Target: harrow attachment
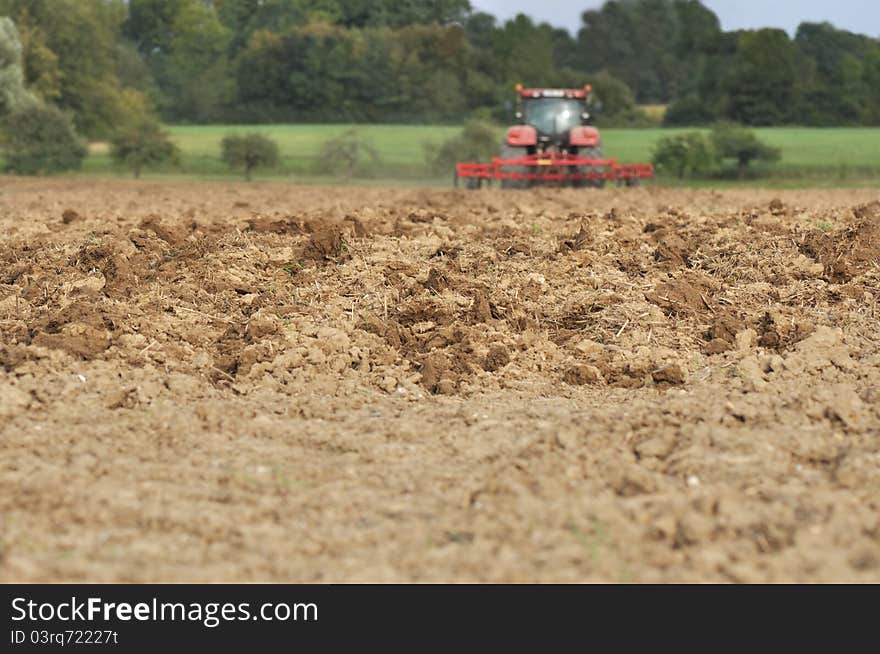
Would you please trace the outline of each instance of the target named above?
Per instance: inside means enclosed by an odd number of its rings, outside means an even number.
[[[510,159],[493,158],[492,163],[460,163],[456,164],[454,183],[457,188],[463,179],[465,187],[471,189],[479,188],[485,183],[491,187],[493,180],[501,180],[503,187],[525,188],[543,184],[562,186],[586,186],[603,187],[607,181],[616,181],[618,186],[637,186],[641,180],[654,177],[654,167],[650,164],[621,165],[614,159],[592,159],[564,153],[541,153]]]

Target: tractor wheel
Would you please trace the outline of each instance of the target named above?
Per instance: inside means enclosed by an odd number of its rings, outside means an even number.
[[[464,188],[468,190],[476,190],[481,188],[482,184],[482,178],[466,177],[463,180]],[[461,179],[456,170],[453,175],[453,183],[455,188],[459,188]]]
[[[503,142],[499,156],[502,159],[514,159],[526,156],[528,153],[526,148],[511,146]],[[501,189],[519,189],[528,188],[529,184],[529,180],[513,179],[501,179]],[[526,174],[530,170],[525,166],[506,166],[503,170],[506,172]]]
[[[585,148],[580,151],[580,155],[586,158],[598,160],[603,159],[603,154],[601,146],[597,146]],[[599,188],[604,188],[606,181],[603,177],[599,179],[594,179],[586,180],[583,186]],[[584,166],[580,171],[586,174],[593,173],[605,173],[604,167],[590,166]]]

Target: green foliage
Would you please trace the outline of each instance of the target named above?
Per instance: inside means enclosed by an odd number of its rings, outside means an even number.
[[[79,168],[87,153],[86,145],[77,135],[69,118],[60,110],[53,106],[38,104],[11,113],[6,119],[5,157],[7,171],[19,174],[38,175],[50,174]]]
[[[144,168],[175,160],[178,155],[178,151],[167,132],[163,131],[158,123],[148,120],[130,126],[121,130],[111,141],[111,156],[116,163],[131,170],[135,178],[139,178]]]
[[[607,70],[631,87],[639,103],[665,103],[673,99],[693,75],[703,56],[714,49],[721,34],[718,18],[698,2],[691,0],[670,2],[663,0],[627,0],[607,2],[599,9],[586,11],[583,15],[583,26],[578,35],[577,46],[577,68],[587,71]]]
[[[716,121],[718,117],[712,106],[709,105],[695,93],[691,93],[680,98],[667,108],[663,122],[666,126],[698,126],[711,124]]]
[[[609,127],[620,128],[645,128],[656,127],[662,122],[662,118],[652,116],[640,108],[634,106],[633,108],[616,114],[613,116],[604,116],[600,115],[597,121],[597,125],[603,128]]]
[[[775,162],[781,160],[781,149],[763,143],[752,130],[733,124],[722,124],[715,127],[712,131],[710,139],[713,146],[721,159],[730,159],[736,162],[738,178],[744,179],[746,175],[750,164],[755,161]]]
[[[867,97],[866,110],[864,118],[864,123],[872,125],[880,125],[880,46],[867,54],[862,62],[864,74],[864,78],[867,89]]]
[[[166,118],[172,120],[210,121],[219,119],[234,95],[232,71],[228,55],[234,35],[221,19],[217,6],[223,11],[230,13],[229,3],[207,3],[200,0],[130,0],[128,15],[121,29],[134,48],[140,55],[154,83],[144,79],[143,70],[137,70],[129,64],[121,73],[122,77],[154,97]],[[245,7],[256,3],[250,1],[237,3]]]
[[[670,174],[679,179],[695,176],[704,176],[712,170],[717,162],[717,154],[711,142],[701,132],[691,132],[684,134],[662,138],[655,145],[653,156],[653,163],[659,172]]]
[[[472,65],[474,54],[462,29],[456,26],[412,25],[393,31],[387,28],[350,29],[321,23],[293,27],[281,33],[264,30],[255,32],[237,58],[237,119],[252,121],[295,121],[386,122],[396,120],[458,120],[476,106],[484,105],[494,97],[494,84]]]
[[[15,25],[11,19],[4,17],[0,17],[0,117],[12,112],[21,111],[36,103],[36,98],[24,87],[24,77],[22,67],[22,47]]]
[[[461,133],[439,144],[428,142],[424,144],[425,158],[427,166],[431,172],[440,175],[451,172],[457,162],[464,161],[485,162],[498,155],[500,142],[498,130],[494,125],[483,120],[473,119],[466,123]]]
[[[621,123],[625,123],[627,117],[637,116],[638,111],[633,93],[627,85],[607,71],[602,71],[590,76],[590,83],[593,88],[593,94],[601,105],[601,110],[597,112],[600,125],[616,126]]]
[[[657,123],[637,106],[632,90],[621,80],[615,77],[607,71],[601,71],[588,77],[593,90],[594,105],[591,110],[594,115],[596,124],[602,127],[648,127],[653,126]],[[571,84],[572,87],[580,84]]]
[[[148,58],[157,53],[169,50],[174,39],[173,26],[187,0],[129,0],[129,12],[123,27],[124,35],[133,42],[138,50]]]
[[[513,82],[521,82],[529,86],[554,85],[559,82],[553,78],[561,74],[554,62],[554,52],[553,29],[547,24],[537,25],[527,16],[520,14],[495,31],[492,38],[492,49],[501,79]]]
[[[144,98],[144,103],[151,107],[159,106],[160,92],[152,70],[147,61],[129,41],[120,41],[117,45],[115,52],[116,63],[115,68],[116,75],[124,92],[131,90],[138,91]]]
[[[802,53],[814,60],[816,65],[816,71],[820,76],[833,77],[840,66],[844,58],[851,56],[861,59],[878,46],[876,40],[869,37],[842,30],[838,30],[828,22],[818,23],[805,22],[798,27],[794,41]]]
[[[876,39],[836,29],[829,24],[802,23],[793,42],[782,30],[764,30],[722,34],[712,51],[695,57],[701,63],[670,108],[666,123],[671,125],[706,124],[725,119],[752,125],[796,124],[817,126],[871,124],[880,124],[880,117],[874,109],[880,99],[872,70],[872,53],[880,51],[880,42]]]
[[[57,102],[61,95],[61,71],[58,60],[58,56],[48,45],[46,32],[40,25],[35,23],[27,10],[22,10],[16,16],[17,25],[22,44],[22,58],[25,63],[25,83],[32,93],[47,102]]]
[[[107,137],[124,118],[125,109],[121,101],[123,89],[116,75],[116,50],[122,21],[126,10],[125,3],[118,0],[0,0],[0,13],[10,15],[22,27],[24,67],[29,88],[71,115],[78,130],[90,138]]]
[[[726,119],[749,125],[845,125],[880,124],[880,40],[836,29],[828,23],[803,23],[792,40],[783,30],[722,32],[717,16],[697,0],[612,0],[585,12],[576,39],[565,31],[520,15],[503,22],[471,8],[468,0],[149,0],[0,0],[0,13],[15,20],[18,44],[0,26],[0,60],[20,61],[20,66],[0,66],[4,99],[32,97],[57,106],[72,116],[78,131],[92,138],[109,138],[121,125],[155,119],[157,110],[166,123],[376,122],[457,124],[480,109],[497,120],[509,120],[514,99],[511,86],[578,87],[591,82],[604,106],[596,118],[601,127],[652,125],[636,104],[668,104],[667,125],[707,125]]]
[[[197,0],[184,0],[171,24],[173,38],[166,48],[152,57],[152,67],[157,80],[164,92],[163,112],[168,119],[207,122],[220,120],[223,110],[231,101],[233,94],[233,83],[227,53],[232,37],[230,31],[221,23],[213,6]]]
[[[226,135],[221,142],[222,159],[230,168],[242,171],[246,180],[251,181],[253,171],[259,168],[277,167],[279,160],[279,149],[277,143],[264,135],[256,133],[251,133],[243,136],[234,134]]]
[[[368,141],[356,129],[351,128],[339,135],[324,142],[320,149],[315,168],[318,173],[335,175],[350,179],[355,176],[364,177],[370,177],[380,163],[380,158],[378,152],[372,144]]]
[[[794,105],[797,74],[797,49],[783,30],[763,29],[753,32],[746,32],[740,36],[736,53],[724,85],[728,105],[727,116],[734,121],[750,125],[773,125],[787,122],[792,118],[791,109]]]

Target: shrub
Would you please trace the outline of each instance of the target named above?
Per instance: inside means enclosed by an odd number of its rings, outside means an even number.
[[[451,172],[458,161],[472,161],[477,162],[486,161],[499,154],[499,139],[498,132],[493,124],[482,120],[472,119],[467,122],[460,134],[439,144],[429,143],[424,143],[425,157],[429,169],[436,174]]]
[[[653,162],[659,171],[669,173],[680,179],[688,176],[708,174],[716,164],[717,157],[711,142],[701,132],[693,132],[685,134],[663,138],[657,142],[654,149]]]
[[[722,124],[715,127],[711,134],[711,141],[720,159],[730,159],[735,160],[737,167],[737,177],[744,180],[751,162],[756,161],[777,162],[781,157],[781,149],[764,144],[752,130],[733,124]]]
[[[171,141],[167,132],[163,131],[155,121],[145,120],[120,131],[111,141],[111,155],[116,163],[131,170],[135,178],[140,178],[142,168],[176,160],[178,154],[178,149]]]
[[[269,168],[277,166],[279,162],[279,149],[276,142],[266,136],[256,133],[252,133],[243,136],[232,134],[225,136],[222,141],[222,159],[230,168],[242,171],[245,179],[251,181],[253,171],[259,168]]]
[[[6,120],[5,156],[6,160],[6,170],[20,174],[50,174],[79,168],[87,153],[86,144],[77,135],[70,119],[58,108],[50,105],[36,104],[27,108],[11,113]]]
[[[361,177],[369,177],[374,175],[376,167],[381,161],[378,153],[371,143],[365,140],[356,129],[352,128],[347,130],[338,136],[325,141],[321,148],[316,165],[317,172],[339,176],[349,179],[356,176]]]

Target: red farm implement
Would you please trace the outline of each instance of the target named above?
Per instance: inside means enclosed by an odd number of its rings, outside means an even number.
[[[636,186],[643,179],[654,177],[653,165],[649,164],[622,165],[613,159],[594,159],[566,153],[550,153],[546,152],[526,155],[511,159],[493,158],[491,163],[457,163],[455,173],[455,186],[462,184],[467,188],[479,188],[484,184],[491,186],[495,180],[502,180],[502,186],[514,188],[524,188],[536,185],[550,185],[584,187],[601,187],[611,180],[621,186]]]
[[[637,186],[642,179],[653,178],[654,172],[652,164],[622,165],[603,156],[600,131],[592,125],[592,114],[600,110],[602,104],[593,98],[591,85],[576,89],[525,88],[517,84],[516,113],[517,124],[508,128],[498,157],[493,158],[491,163],[457,163],[455,171],[455,183],[457,187],[462,179],[466,188],[480,188],[484,183],[490,185],[498,179],[502,188],[524,188],[544,184],[560,186],[603,187],[610,180],[621,186]]]

